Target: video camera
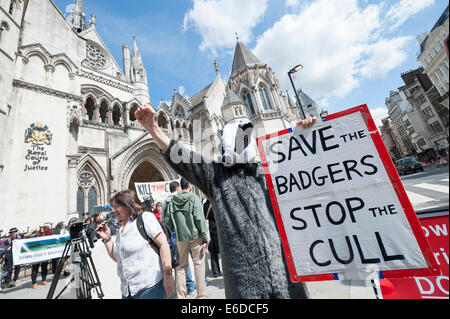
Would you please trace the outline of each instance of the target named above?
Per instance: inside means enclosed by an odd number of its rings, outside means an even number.
[[[94,230],[87,224],[81,221],[77,221],[72,223],[69,225],[69,231],[70,237],[72,240],[83,239],[87,239],[91,248],[94,248],[94,244],[97,240]]]

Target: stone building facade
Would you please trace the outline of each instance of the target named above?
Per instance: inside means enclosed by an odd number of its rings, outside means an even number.
[[[71,217],[81,217],[91,212],[95,206],[106,204],[111,195],[120,190],[134,188],[134,183],[174,180],[178,177],[163,159],[155,143],[134,117],[135,110],[144,103],[152,104],[147,74],[135,37],[131,50],[127,45],[123,46],[122,67],[118,64],[97,32],[95,15],[87,23],[82,0],[75,0],[72,14],[67,19],[52,0],[0,0],[0,190],[0,200],[5,208],[0,214],[0,228],[36,226],[48,222],[68,221]],[[226,82],[220,74],[219,66],[215,63],[216,77],[209,85],[188,99],[175,91],[170,103],[162,102],[156,105],[158,122],[168,135],[180,139],[190,148],[200,150],[208,143],[213,147],[218,148],[220,130],[227,122],[248,118],[254,123],[258,135],[272,133],[291,126],[299,117],[298,109],[289,96],[284,92],[270,67],[262,62],[242,43],[237,42],[231,76]]]
[[[386,97],[385,102],[388,109],[390,134],[395,142],[396,150],[391,156],[396,160],[400,158],[405,157],[409,154],[414,150],[410,140],[409,133],[403,120],[403,117],[413,109],[410,104],[407,100],[403,93],[395,90],[391,90],[389,97]]]
[[[390,153],[393,159],[398,160],[399,156],[404,157],[413,155],[422,160],[434,159],[438,154],[445,155],[448,151],[448,111],[444,115],[440,112],[444,106],[440,103],[439,94],[437,90],[422,67],[405,72],[401,74],[402,79],[405,84],[396,91],[394,90],[390,92],[390,96],[386,98],[386,105],[388,109],[389,118],[385,119],[389,122],[383,123],[384,129],[390,128],[390,134],[394,137],[395,141],[396,151]]]
[[[412,128],[410,134],[418,154],[422,154],[427,157],[433,152],[448,149],[448,136],[446,130],[448,127],[448,113],[440,114],[443,107],[439,101],[439,95],[436,88],[422,67],[402,73],[401,77],[405,85],[399,88],[405,95],[407,99],[412,106],[415,114],[407,115],[411,118],[406,124]]]
[[[424,72],[428,75],[438,93],[438,101],[442,106],[442,112],[448,112],[449,108],[449,59],[445,48],[444,41],[448,38],[449,32],[449,8],[448,5],[442,14],[431,30],[419,36],[418,39],[420,46],[420,50],[418,54],[418,60],[424,68]]]

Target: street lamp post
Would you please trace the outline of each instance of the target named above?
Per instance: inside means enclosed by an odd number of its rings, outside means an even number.
[[[300,116],[303,118],[301,119],[306,119],[306,115],[305,114],[301,103],[296,89],[292,78],[292,74],[297,72],[303,69],[303,67],[302,65],[298,65],[296,66],[288,72],[288,75],[289,77],[295,93],[297,101],[299,105],[300,111]]]

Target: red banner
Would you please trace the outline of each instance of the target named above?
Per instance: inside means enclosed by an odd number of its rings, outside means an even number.
[[[441,276],[404,278],[398,279],[385,279],[379,280],[382,299],[449,299],[449,237],[448,233],[449,227],[449,218],[448,214],[444,216],[420,218],[420,223],[433,251],[433,254],[442,274]]]

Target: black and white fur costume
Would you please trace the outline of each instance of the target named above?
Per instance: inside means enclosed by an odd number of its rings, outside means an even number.
[[[242,122],[238,124],[227,124],[223,129],[222,163],[217,162],[209,163],[202,159],[201,163],[193,163],[194,153],[177,141],[172,140],[168,149],[162,153],[166,160],[177,173],[183,176],[202,191],[211,201],[218,230],[220,250],[222,255],[222,262],[226,297],[230,299],[309,298],[309,294],[304,283],[293,284],[290,280],[287,266],[285,260],[271,202],[264,175],[258,173],[258,168],[261,164],[255,162],[256,150],[253,140],[247,133],[253,131],[253,125],[248,122]],[[190,161],[176,164],[171,160],[170,154],[185,154]],[[247,141],[238,145],[232,145],[239,139]],[[244,128],[245,133],[239,132],[232,131]],[[232,136],[236,136],[234,142]]]

